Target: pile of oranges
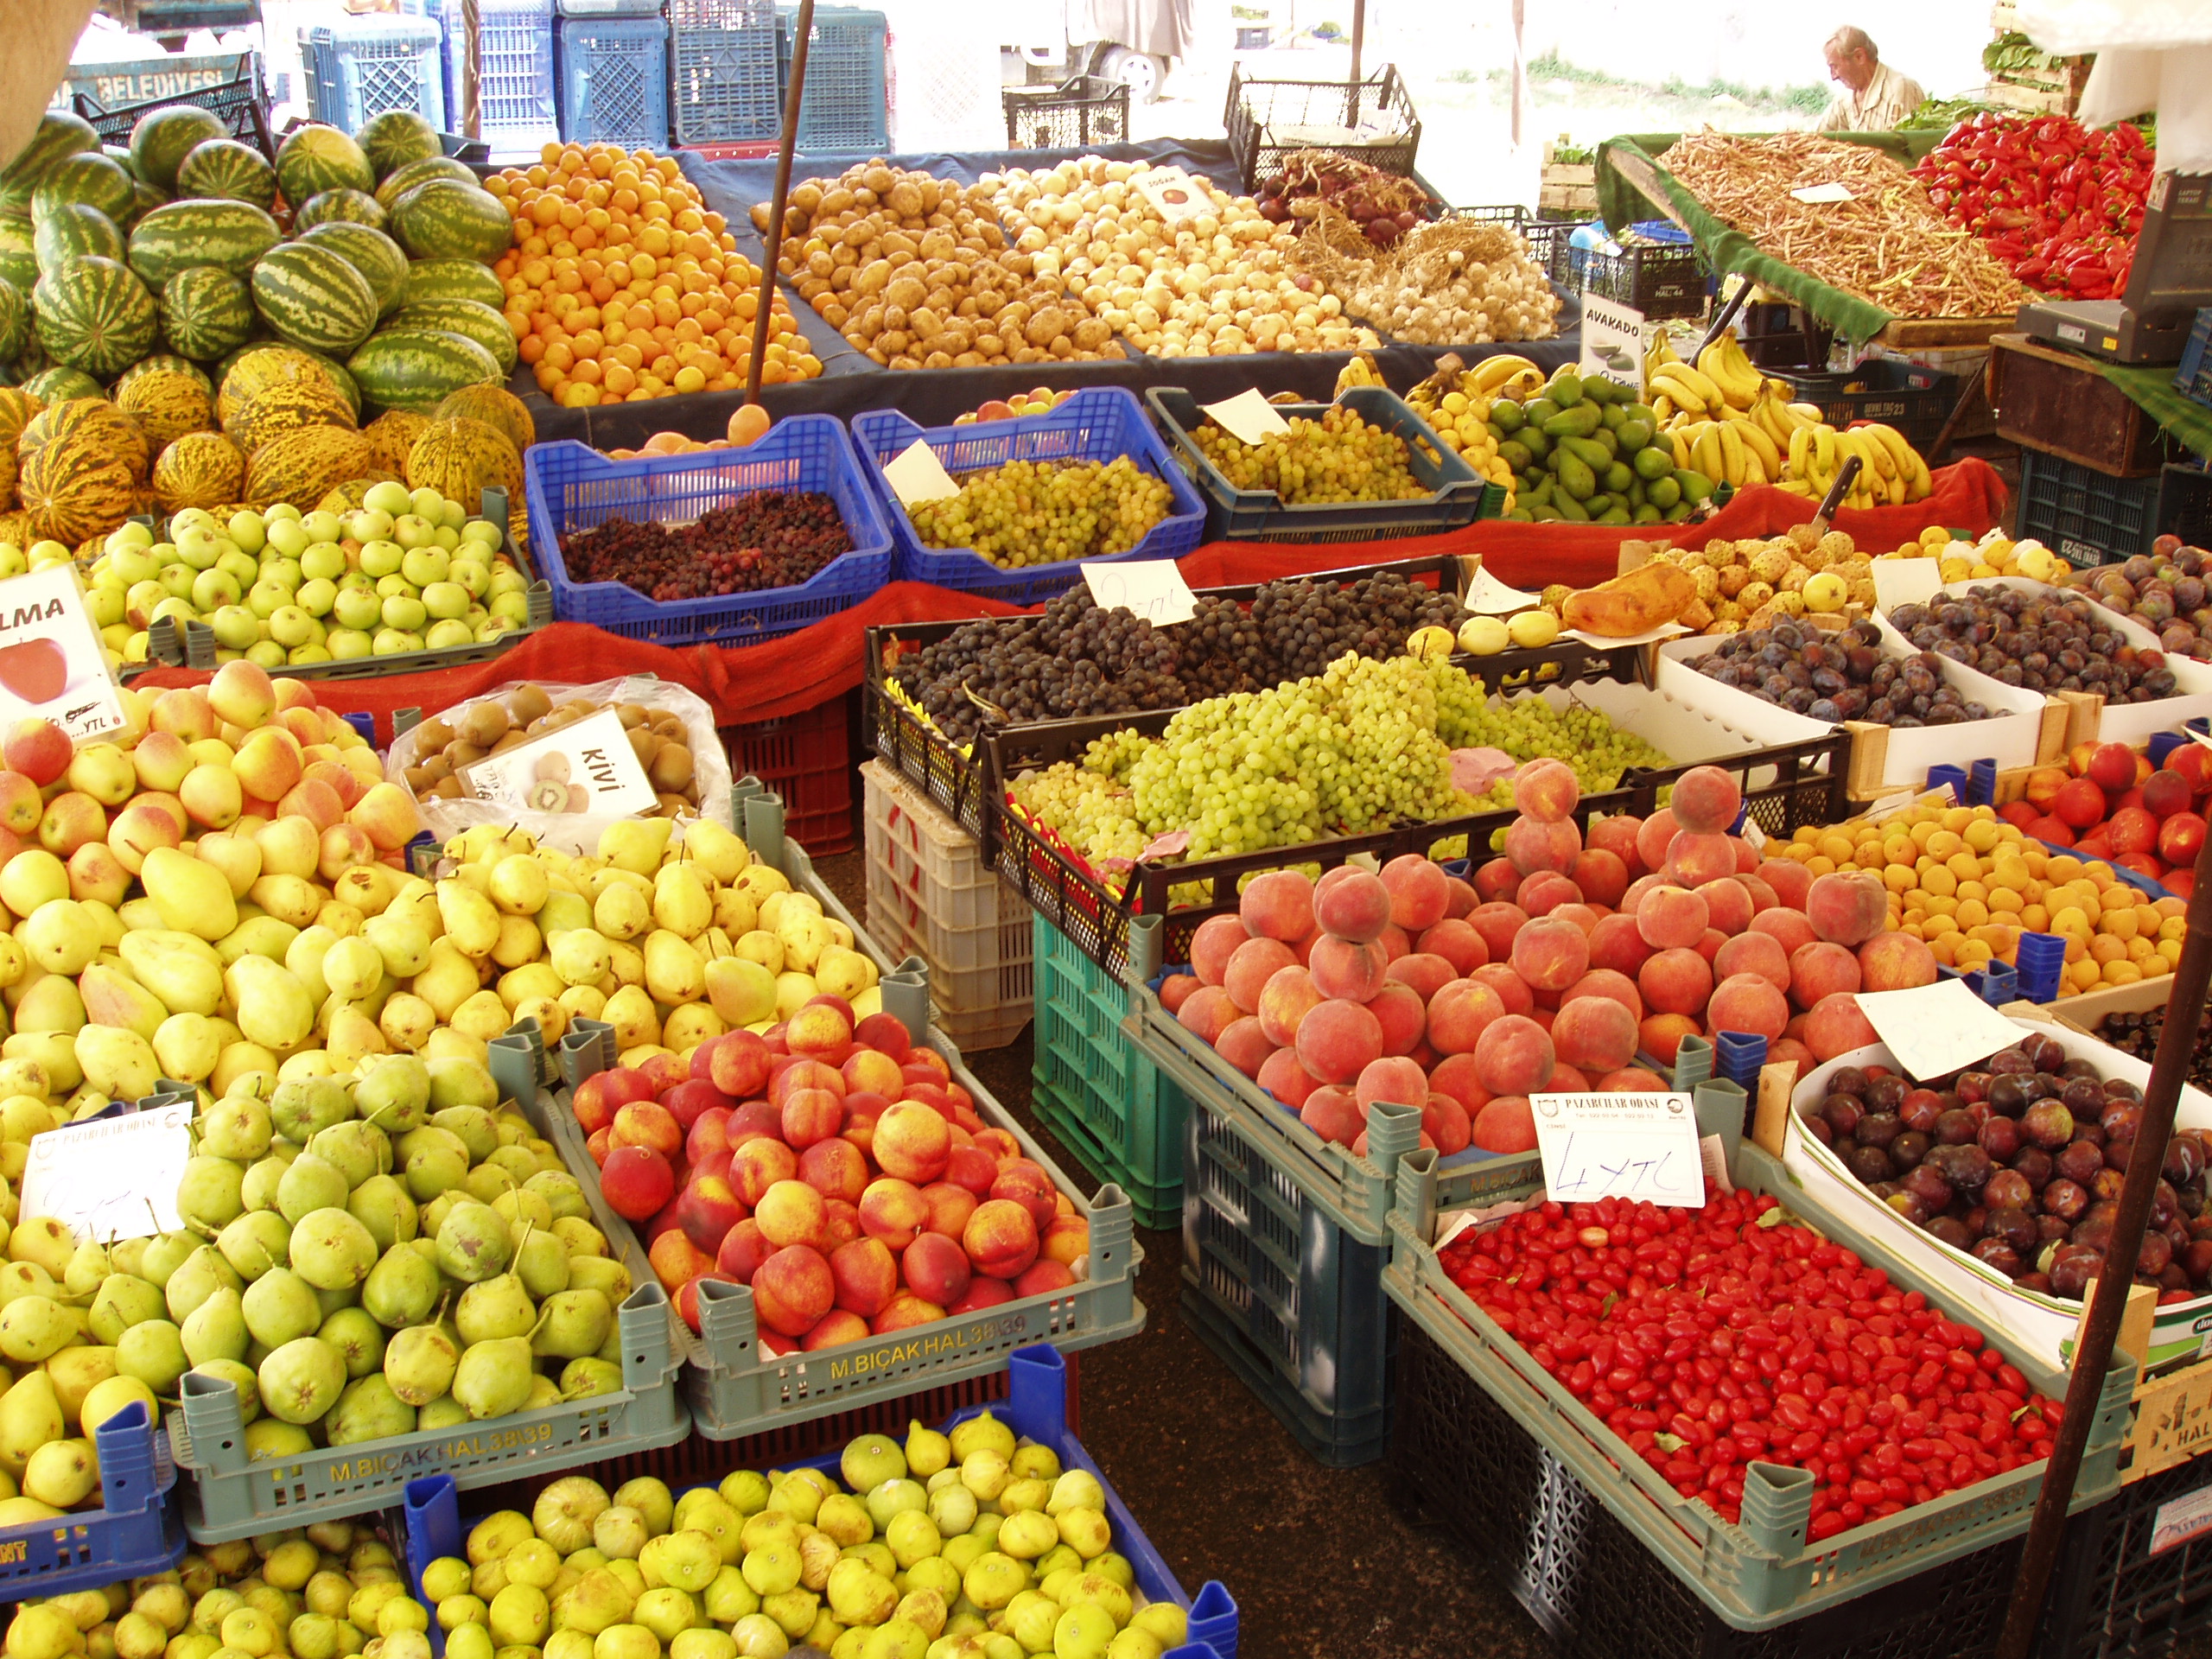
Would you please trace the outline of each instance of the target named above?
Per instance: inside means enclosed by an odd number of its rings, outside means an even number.
[[[493,267],[507,289],[505,315],[541,390],[563,406],[582,407],[710,390],[741,390],[747,378],[761,276],[756,264],[739,254],[722,214],[709,212],[674,159],[612,146],[548,143],[537,166],[502,170],[485,182],[515,219],[514,247]],[[761,378],[764,385],[806,379],[822,373],[779,292],[774,298]]]

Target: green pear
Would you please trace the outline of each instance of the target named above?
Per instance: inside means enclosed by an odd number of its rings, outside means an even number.
[[[384,1358],[384,1373],[397,1397],[411,1406],[424,1407],[446,1393],[452,1384],[461,1351],[442,1327],[435,1325],[413,1325],[395,1333],[387,1345]]]
[[[467,1287],[454,1310],[455,1324],[464,1343],[472,1344],[493,1339],[530,1336],[538,1313],[518,1275],[508,1272]]]
[[[94,1386],[119,1373],[118,1348],[104,1344],[67,1348],[48,1359],[45,1369],[54,1387],[55,1396],[66,1422],[77,1422],[86,1398]]]
[[[254,1370],[236,1359],[216,1358],[197,1363],[193,1367],[194,1374],[230,1382],[238,1395],[242,1422],[251,1424],[259,1414],[260,1407],[257,1379]]]
[[[88,1313],[88,1327],[97,1341],[112,1345],[130,1325],[162,1317],[165,1307],[160,1288],[150,1281],[126,1272],[116,1272],[102,1284]]]
[[[287,1265],[290,1229],[281,1214],[270,1210],[248,1210],[230,1222],[215,1238],[218,1249],[243,1279],[251,1282],[271,1269]]]
[[[465,1147],[472,1166],[483,1162],[500,1147],[498,1131],[492,1112],[480,1106],[459,1105],[433,1112],[431,1124],[456,1136]]]
[[[360,1379],[380,1367],[387,1345],[386,1333],[372,1317],[359,1306],[349,1306],[330,1312],[315,1334],[341,1352],[350,1379]]]
[[[315,1029],[315,1006],[299,980],[276,962],[259,956],[245,955],[231,963],[223,981],[244,1039],[279,1052],[298,1047]]]
[[[314,1287],[290,1268],[277,1268],[264,1274],[247,1287],[241,1300],[245,1323],[253,1339],[273,1350],[299,1338],[315,1334],[323,1319]]]
[[[361,1306],[384,1327],[393,1331],[421,1322],[436,1304],[442,1287],[442,1277],[434,1260],[404,1243],[386,1249],[360,1287]]]
[[[156,996],[169,1012],[213,1015],[223,997],[222,961],[209,944],[191,932],[164,929],[126,932],[118,948],[122,960],[138,983]]]
[[[304,1147],[321,1131],[353,1116],[353,1102],[343,1085],[327,1077],[288,1079],[278,1084],[270,1103],[275,1133]]]
[[[188,1160],[180,1176],[175,1201],[179,1216],[189,1225],[212,1232],[221,1229],[243,1212],[243,1167],[225,1159],[198,1154]]]
[[[273,1131],[271,1118],[266,1103],[249,1096],[231,1096],[213,1103],[199,1116],[195,1124],[200,1152],[249,1166],[269,1153]]]
[[[345,1205],[352,1186],[343,1172],[313,1151],[303,1151],[290,1163],[277,1184],[276,1207],[284,1220],[295,1226],[312,1211]]]
[[[226,1288],[215,1292],[196,1307],[180,1323],[180,1338],[186,1357],[195,1366],[203,1367],[218,1361],[240,1362],[245,1357],[251,1338],[243,1312],[243,1296],[237,1291]]]
[[[142,1259],[141,1276],[158,1287],[165,1287],[169,1277],[191,1255],[197,1247],[197,1242],[189,1233],[180,1231],[158,1236],[149,1243]]]
[[[272,1416],[286,1423],[305,1425],[320,1420],[334,1406],[347,1381],[343,1358],[335,1348],[310,1335],[276,1346],[259,1365],[257,1380],[264,1405]]]
[[[362,1118],[383,1129],[389,1135],[402,1135],[426,1122],[430,1089],[429,1068],[423,1061],[410,1054],[389,1056],[376,1062],[355,1084],[354,1106]]]
[[[266,1416],[249,1424],[245,1433],[250,1461],[293,1461],[311,1454],[315,1443],[304,1427]]]
[[[569,1289],[569,1255],[566,1246],[556,1235],[532,1228],[523,1235],[515,1249],[514,1272],[532,1300],[540,1302]],[[580,1351],[591,1352],[597,1344]]]
[[[149,1320],[129,1328],[115,1351],[118,1374],[137,1378],[160,1396],[174,1396],[179,1379],[191,1363],[183,1346],[180,1329],[167,1320]]]
[[[416,1426],[416,1408],[402,1401],[386,1378],[380,1373],[361,1376],[347,1384],[325,1423],[329,1444],[333,1446],[414,1433]]]
[[[149,1039],[135,1030],[89,1024],[76,1034],[74,1048],[75,1058],[87,1084],[112,1099],[135,1100],[154,1092],[162,1074]]]
[[[67,1424],[52,1378],[43,1370],[29,1371],[0,1397],[0,1471],[20,1482],[30,1455],[42,1446],[62,1438]]]
[[[472,1344],[462,1352],[453,1379],[452,1395],[478,1421],[521,1410],[529,1397],[533,1371],[530,1342],[525,1337],[512,1337]]]
[[[512,1239],[505,1221],[486,1205],[466,1199],[453,1204],[442,1221],[436,1234],[436,1256],[439,1268],[451,1277],[467,1284],[480,1283],[504,1272],[512,1256]]]
[[[181,1323],[215,1290],[226,1288],[243,1294],[245,1281],[212,1245],[202,1245],[194,1249],[170,1276],[163,1290],[171,1319]]]
[[[380,1258],[374,1239],[366,1228],[346,1211],[335,1205],[317,1210],[303,1217],[294,1228],[289,1251],[293,1271],[310,1285],[322,1290],[347,1291],[364,1281]]]
[[[231,934],[238,925],[237,905],[226,877],[216,867],[175,849],[157,846],[146,856],[139,873],[141,881],[161,916],[163,927],[213,942]]]
[[[376,1125],[350,1118],[318,1131],[308,1143],[308,1154],[320,1157],[341,1172],[349,1190],[358,1187],[372,1177],[386,1173],[391,1168],[392,1149],[385,1132]]]
[[[394,1243],[409,1242],[417,1236],[419,1226],[418,1207],[402,1181],[391,1174],[379,1173],[365,1179],[346,1198],[346,1207],[369,1231],[381,1250],[388,1250]]]

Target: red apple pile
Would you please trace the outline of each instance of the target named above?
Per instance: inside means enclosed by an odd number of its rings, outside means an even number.
[[[671,1055],[594,1075],[572,1097],[610,1209],[645,1228],[650,1263],[694,1331],[699,1329],[698,1286],[709,1279],[751,1287],[762,1344],[777,1354],[835,1346],[1069,1287],[1089,1258],[1089,1224],[1007,1130],[986,1126],[940,1054],[912,1043],[898,1017],[880,1012],[856,1020],[844,999],[823,994],[765,1033],[734,1031],[698,1046],[687,1065]]]
[[[2193,888],[2194,868],[2212,813],[2212,750],[2191,741],[2174,748],[2155,771],[2145,754],[2117,742],[2080,744],[2069,753],[2066,767],[2040,767],[2028,775],[2024,798],[1999,807],[1999,813],[2034,837],[2156,880],[2178,897],[2187,898]]]
[[[1686,1035],[1752,1033],[1767,1039],[1770,1057],[1809,1066],[1875,1039],[1855,994],[1933,983],[1937,963],[1920,939],[1885,931],[1886,891],[1871,874],[1812,874],[1794,861],[1765,859],[1728,830],[1742,803],[1736,782],[1719,767],[1695,767],[1675,784],[1670,804],[1643,819],[1624,816],[1593,821],[1587,842],[1572,817],[1580,789],[1569,767],[1548,759],[1522,767],[1503,852],[1465,881],[1415,854],[1370,871],[1344,865],[1313,882],[1294,870],[1268,873],[1248,884],[1236,914],[1209,918],[1192,935],[1190,969],[1162,982],[1163,1007],[1324,1138],[1363,1154],[1366,1106],[1377,1100],[1421,1106],[1422,1142],[1447,1155],[1469,1147],[1507,1154],[1535,1146],[1531,1093],[1656,1090]]]

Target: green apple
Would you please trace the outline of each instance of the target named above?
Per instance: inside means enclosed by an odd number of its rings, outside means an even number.
[[[161,548],[135,546],[111,552],[107,561],[108,569],[113,572],[127,588],[139,582],[155,578],[162,563],[168,561],[163,554],[173,555],[175,550],[162,543]]]
[[[365,506],[352,513],[347,521],[347,534],[352,539],[361,543],[386,538],[391,535],[393,523],[393,514]]]
[[[488,550],[485,556],[489,557],[489,551],[496,551],[504,544],[505,537],[502,527],[486,518],[474,517],[462,527],[461,534],[464,540],[479,543]]]
[[[150,617],[154,607],[170,594],[160,580],[149,579],[132,585],[125,595],[125,619],[142,629]]]
[[[86,608],[96,627],[102,629],[123,622],[125,612],[125,589],[109,584],[96,584],[87,588],[86,594]]]
[[[460,546],[460,532],[451,524],[441,524],[435,532],[434,539],[437,547],[449,554]]]
[[[312,535],[296,512],[290,518],[271,517],[266,525],[265,543],[288,556],[297,556],[316,540],[321,539]]]
[[[391,538],[404,550],[434,545],[436,525],[432,518],[418,513],[409,513],[395,520]]]
[[[465,545],[460,555],[451,561],[448,568],[448,579],[461,587],[471,599],[480,598],[487,591],[491,578],[491,568],[488,562],[471,556],[472,550]]]
[[[203,615],[226,606],[238,603],[243,591],[236,577],[218,568],[200,572],[194,583],[191,593],[192,602]]]
[[[296,605],[287,603],[277,607],[269,617],[270,637],[288,650],[307,644],[313,639],[315,629],[315,620],[307,611]]]
[[[334,620],[342,628],[358,630],[373,629],[381,624],[383,600],[372,591],[340,588],[334,605],[333,611]]]
[[[263,510],[263,516],[265,524],[273,523],[279,518],[292,522],[299,522],[303,516],[300,509],[289,503],[279,503]]]
[[[518,627],[526,626],[529,619],[529,604],[527,593],[520,591],[512,591],[495,597],[490,607],[492,614],[495,619],[503,619]]]
[[[429,520],[434,524],[438,521],[444,499],[440,492],[425,486],[410,491],[410,511],[415,514]]]
[[[447,580],[450,564],[449,556],[442,550],[431,547],[412,549],[404,556],[401,572],[409,582],[420,588]]]
[[[319,618],[330,613],[337,596],[337,589],[334,583],[325,578],[315,578],[304,582],[296,594],[296,602],[312,615]]]
[[[364,507],[393,518],[412,510],[412,501],[408,487],[396,480],[386,480],[372,486],[364,497]]]
[[[194,525],[180,533],[176,541],[178,560],[197,571],[212,568],[229,543],[228,538]]]
[[[372,580],[397,572],[401,569],[405,550],[394,540],[384,539],[364,544],[359,556],[359,569]]]
[[[240,549],[225,553],[219,556],[214,569],[226,572],[237,581],[242,591],[260,577],[261,567],[255,558]]]
[[[470,607],[467,591],[457,583],[446,581],[431,583],[423,589],[420,597],[429,616],[435,621],[463,618]]]
[[[299,561],[287,557],[281,557],[272,561],[265,559],[260,567],[260,579],[276,581],[289,589],[296,590],[304,578],[302,568]]]
[[[319,543],[310,546],[299,556],[298,564],[305,578],[335,580],[348,569],[348,562],[342,546],[331,543]]]
[[[352,569],[336,579],[336,585],[340,592],[356,591],[364,592],[374,592],[376,588],[376,581],[358,569]]]
[[[8,577],[25,574],[29,568],[28,561],[22,551],[12,543],[0,543],[0,577]]]
[[[428,613],[422,600],[414,596],[401,594],[385,598],[382,603],[382,619],[385,627],[410,632],[419,632],[428,621]]]
[[[268,620],[279,608],[291,603],[294,591],[272,580],[264,578],[253,585],[245,597],[245,605],[258,617]]]
[[[242,509],[229,518],[227,528],[231,539],[242,550],[249,553],[257,553],[265,540],[266,523],[263,515],[251,509]]]
[[[263,637],[261,620],[242,605],[232,604],[219,608],[206,620],[219,645],[238,652],[245,652]]]
[[[452,529],[457,533],[471,517],[480,510],[480,503],[465,504],[448,499],[442,498],[436,521],[442,527]]]
[[[339,541],[342,538],[343,528],[335,512],[318,509],[305,515],[302,521],[312,541]]]
[[[181,563],[165,565],[158,574],[157,579],[168,594],[180,598],[188,598],[199,573],[191,566]]]
[[[383,576],[375,585],[375,590],[380,598],[405,597],[419,597],[419,590],[401,574],[396,573]]]
[[[474,637],[479,643],[493,643],[507,632],[515,632],[515,625],[505,618],[492,618],[474,626]]]
[[[467,645],[474,642],[474,634],[467,621],[448,619],[435,621],[429,627],[425,637],[426,648],[435,651]]]
[[[377,631],[372,642],[372,655],[386,656],[415,652],[423,649],[423,643],[420,636],[404,630],[387,627]]]
[[[286,649],[271,639],[263,639],[246,649],[244,654],[246,659],[266,670],[283,665],[286,661]]]
[[[494,597],[510,592],[526,592],[528,585],[518,571],[509,566],[502,565],[493,570],[487,589],[488,595]]]
[[[333,657],[325,645],[310,643],[289,650],[285,659],[288,664],[297,665],[328,662]]]
[[[124,547],[145,547],[152,544],[154,538],[151,530],[143,524],[135,521],[127,521],[106,537],[102,551],[111,553]]]
[[[340,627],[329,630],[326,645],[334,660],[349,660],[369,656],[372,653],[372,641],[370,633],[357,629]]]
[[[149,621],[157,621],[165,616],[173,618],[180,632],[187,623],[197,619],[197,613],[188,599],[171,597],[162,601],[156,606]]]

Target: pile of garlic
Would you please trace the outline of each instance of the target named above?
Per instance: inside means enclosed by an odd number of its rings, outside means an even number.
[[[1435,345],[1519,341],[1554,337],[1560,302],[1524,240],[1507,226],[1448,219],[1419,226],[1393,249],[1366,259],[1332,260],[1325,269],[1346,296],[1347,309],[1408,344]]]
[[[1293,269],[1295,231],[1262,218],[1250,198],[1230,196],[1201,178],[1210,208],[1172,230],[1135,186],[1151,165],[1086,156],[1036,174],[1020,168],[985,175],[982,182],[1020,251],[1028,254],[1036,274],[1058,277],[1140,351],[1162,357],[1229,355],[1261,351],[1344,351],[1374,348],[1376,334],[1345,316],[1343,302]]]

